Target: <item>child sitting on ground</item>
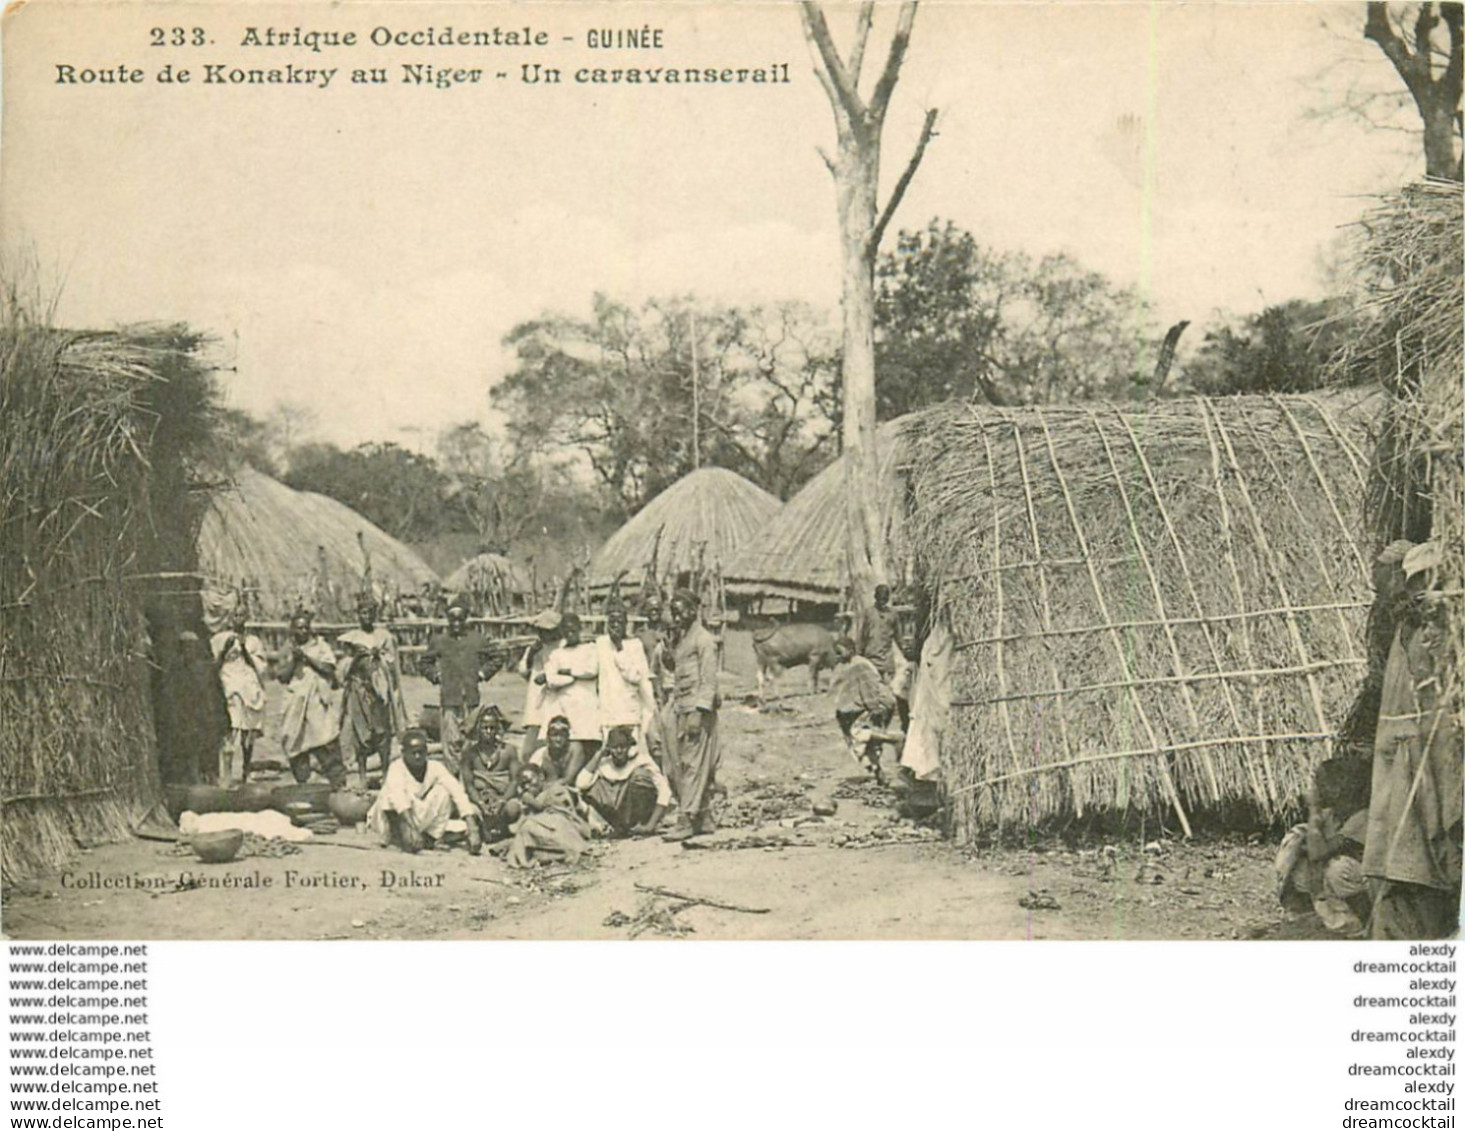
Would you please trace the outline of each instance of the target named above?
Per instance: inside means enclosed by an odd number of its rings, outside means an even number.
[[[1285,909],[1296,912],[1314,911],[1327,929],[1353,937],[1362,935],[1369,913],[1367,886],[1361,865],[1368,814],[1372,763],[1366,758],[1341,756],[1318,765],[1308,797],[1309,821],[1293,828],[1283,840],[1274,866],[1278,881],[1278,896]]]

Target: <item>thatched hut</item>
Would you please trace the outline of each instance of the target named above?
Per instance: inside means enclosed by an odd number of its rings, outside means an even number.
[[[470,558],[457,567],[446,579],[444,586],[451,593],[468,595],[479,614],[504,614],[525,610],[532,605],[534,596],[531,584],[523,569],[504,555],[486,551]]]
[[[654,557],[659,579],[687,572],[722,570],[742,546],[777,513],[781,505],[779,499],[728,469],[709,467],[693,471],[656,496],[610,538],[591,559],[587,572],[591,590],[606,588],[622,573],[624,587],[639,587]]]
[[[1378,554],[1376,598],[1369,614],[1370,672],[1350,720],[1351,738],[1373,756],[1368,826],[1361,870],[1376,885],[1369,930],[1374,938],[1444,937],[1458,929],[1461,874],[1462,775],[1461,736],[1465,723],[1461,651],[1465,644],[1465,398],[1462,394],[1462,331],[1465,327],[1465,236],[1462,225],[1462,185],[1432,182],[1408,187],[1365,217],[1358,276],[1362,284],[1358,331],[1343,363],[1350,379],[1376,377],[1384,389],[1368,496],[1370,549]]]
[[[772,598],[817,604],[842,604],[848,587],[844,478],[846,465],[840,457],[808,482],[729,562],[724,569],[728,593],[746,598]],[[903,486],[898,471],[905,455],[905,435],[913,418],[905,417],[882,424],[877,431],[882,516],[887,544],[897,555],[902,544]]]
[[[1377,407],[1360,393],[1012,409],[948,407],[921,414],[909,436],[909,550],[950,655],[940,761],[958,838],[971,839],[981,830],[1100,815],[1148,814],[1190,830],[1189,814],[1244,809],[1264,821],[1296,813],[1314,762],[1328,755],[1366,666],[1363,626],[1370,593],[1368,547],[1360,537],[1370,422]]]
[[[320,494],[297,491],[246,465],[239,467],[228,484],[215,492],[203,520],[198,542],[201,569],[214,589],[247,594],[258,616],[285,617],[298,605],[312,609],[320,619],[350,619],[355,599],[369,581],[379,596],[410,593],[439,578],[418,554],[345,505]]]
[[[64,332],[34,323],[12,303],[0,328],[0,523],[0,606],[0,780],[3,784],[3,874],[7,883],[64,864],[79,846],[124,838],[158,798],[160,757],[181,763],[211,748],[221,731],[222,697],[179,694],[181,683],[163,678],[168,673],[210,678],[192,554],[199,512],[189,488],[189,468],[211,432],[213,385],[198,357],[202,340],[179,327],[99,333]]]

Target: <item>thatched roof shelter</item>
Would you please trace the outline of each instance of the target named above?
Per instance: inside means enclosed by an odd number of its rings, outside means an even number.
[[[200,568],[214,587],[251,593],[266,615],[285,616],[300,602],[321,617],[349,618],[357,594],[362,590],[368,566],[376,590],[416,591],[425,583],[439,578],[418,554],[342,503],[322,495],[294,490],[245,464],[233,475],[231,483],[215,492],[199,533]]]
[[[159,760],[182,748],[207,750],[223,731],[211,728],[208,695],[180,694],[181,676],[212,676],[211,664],[190,670],[184,641],[196,649],[201,628],[192,549],[197,516],[188,488],[188,469],[210,437],[213,392],[200,337],[181,327],[145,327],[113,332],[63,332],[32,321],[9,294],[0,329],[0,539],[0,588],[6,608],[0,622],[0,773],[3,782],[3,875],[7,883],[65,864],[80,847],[125,838],[160,796]]]
[[[844,481],[845,463],[841,457],[815,476],[742,548],[724,568],[728,593],[745,597],[769,597],[823,604],[840,603],[848,586]],[[897,472],[905,453],[904,436],[912,418],[905,417],[882,424],[877,431],[882,510],[887,546],[899,548],[901,541],[903,487]]]
[[[1354,393],[1012,409],[945,407],[920,415],[908,441],[911,508],[905,528],[918,575],[953,643],[948,722],[939,754],[958,836],[969,839],[982,829],[1101,814],[1148,813],[1188,828],[1188,814],[1242,807],[1266,820],[1296,814],[1314,762],[1328,755],[1366,666],[1363,625],[1372,590],[1362,515],[1370,430],[1378,399]]]
[[[529,578],[518,564],[503,555],[491,552],[481,552],[462,563],[447,578],[443,585],[450,593],[469,594],[479,607],[478,612],[503,613],[527,607],[532,600],[533,593]]]
[[[656,496],[612,536],[592,558],[587,573],[591,589],[607,587],[624,571],[626,588],[638,587],[655,552],[658,576],[700,569],[725,568],[737,550],[779,511],[779,499],[728,469],[709,467],[693,471]]]
[[[1465,350],[1465,237],[1462,233],[1462,186],[1456,182],[1427,182],[1411,186],[1384,201],[1363,220],[1358,255],[1360,290],[1359,331],[1338,366],[1348,380],[1379,380],[1384,388],[1371,471],[1367,518],[1374,552],[1398,539],[1438,546],[1440,558],[1430,585],[1443,603],[1446,710],[1457,719],[1465,709],[1460,677],[1465,636],[1465,423]],[[1372,742],[1387,651],[1396,629],[1394,610],[1381,600],[1372,612],[1370,627],[1371,669],[1353,719],[1359,742]]]

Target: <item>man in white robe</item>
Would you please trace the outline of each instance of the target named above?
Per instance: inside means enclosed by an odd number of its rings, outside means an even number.
[[[367,823],[385,845],[395,844],[405,852],[414,853],[440,842],[455,817],[464,822],[469,852],[475,855],[482,849],[482,835],[478,809],[471,801],[461,783],[442,764],[427,759],[427,735],[419,729],[412,729],[402,737],[402,756],[390,764],[376,801],[367,815]]]

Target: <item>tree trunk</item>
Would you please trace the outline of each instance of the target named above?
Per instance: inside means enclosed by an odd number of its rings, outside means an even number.
[[[875,585],[886,582],[875,414],[874,309],[873,258],[867,245],[876,220],[879,155],[879,138],[858,139],[848,135],[840,137],[837,181],[842,253],[843,335],[842,387],[845,507],[847,531],[847,563],[855,611],[862,616],[872,605]]]
[[[1446,104],[1442,98],[1438,104],[1421,113],[1424,125],[1424,145],[1427,174],[1432,177],[1457,181],[1462,181],[1462,156],[1457,144],[1457,137],[1454,124],[1455,108]]]

